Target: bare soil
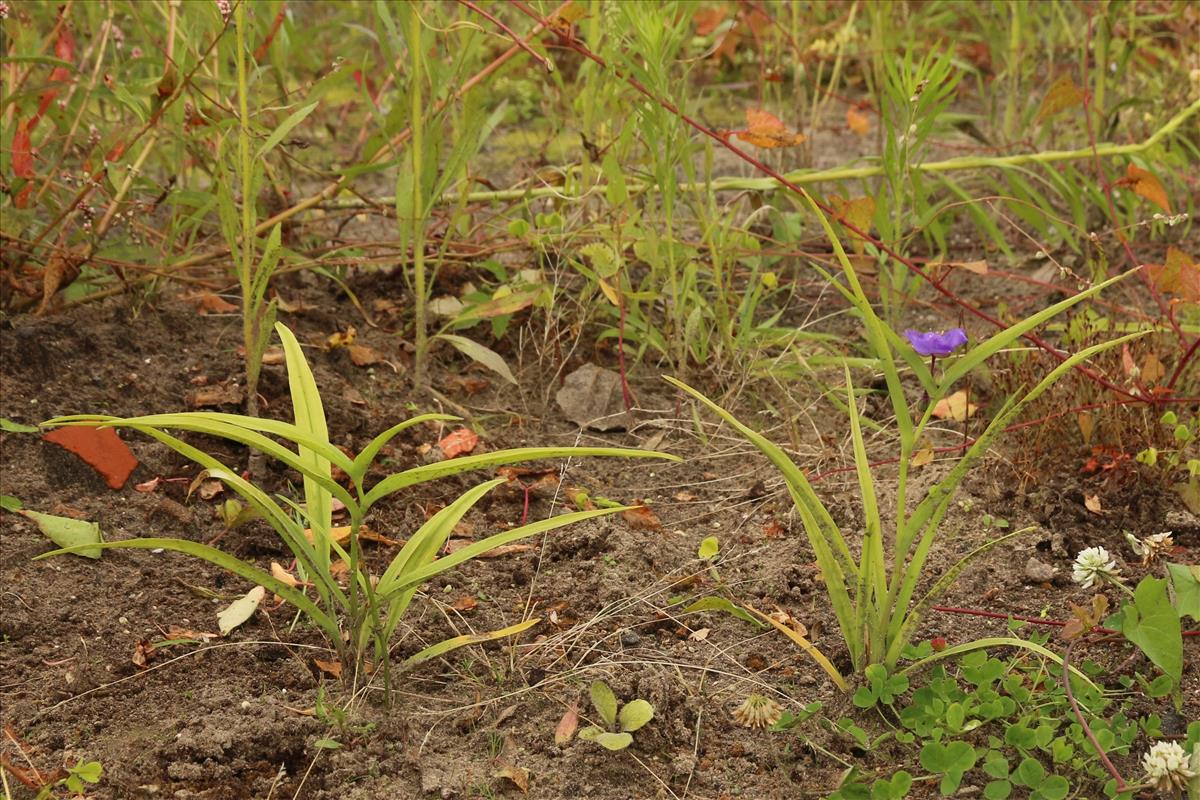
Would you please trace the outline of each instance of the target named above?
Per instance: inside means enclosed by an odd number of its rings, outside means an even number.
[[[661,529],[644,529],[618,515],[534,539],[531,550],[476,561],[429,584],[403,628],[400,657],[453,634],[496,629],[535,615],[544,621],[515,640],[470,647],[403,675],[395,707],[385,709],[377,681],[332,680],[313,661],[331,657],[326,642],[285,607],[262,611],[225,639],[157,648],[145,668],[132,661],[141,643],[162,643],[170,626],[214,632],[218,608],[251,587],[208,564],[170,553],[108,551],[99,562],[73,556],[31,561],[54,547],[27,519],[0,514],[0,688],[6,764],[44,774],[81,760],[100,760],[106,771],[94,798],[458,798],[522,796],[504,770],[528,770],[528,798],[786,798],[828,795],[845,767],[827,753],[879,767],[914,761],[912,753],[884,750],[866,758],[817,725],[799,735],[743,729],[729,714],[753,690],[795,711],[818,699],[830,720],[846,715],[878,728],[878,717],[854,708],[817,667],[782,637],[721,613],[681,614],[676,599],[720,592],[764,610],[784,608],[807,626],[817,644],[843,667],[846,662],[809,548],[779,481],[754,451],[708,419],[699,430],[690,412],[647,367],[634,372],[640,423],[627,432],[588,434],[564,419],[552,400],[560,376],[587,360],[615,367],[611,353],[581,346],[565,365],[530,356],[522,362],[519,386],[479,385],[492,379],[452,352],[440,352],[433,384],[451,405],[468,409],[483,432],[481,448],[545,444],[650,445],[685,457],[683,462],[588,460],[561,465],[563,482],[618,501],[643,500],[661,518]],[[983,512],[1038,531],[983,556],[953,587],[944,604],[1060,619],[1089,595],[1070,582],[1070,557],[1082,547],[1100,544],[1132,561],[1121,532],[1174,530],[1183,561],[1196,562],[1200,524],[1152,475],[1081,475],[1086,448],[1072,446],[1034,483],[999,460],[971,479],[939,542],[929,574],[936,575],[995,534],[981,523]],[[198,385],[240,381],[239,318],[199,314],[188,304],[166,297],[135,309],[124,299],[79,307],[57,316],[11,318],[0,323],[0,416],[29,424],[66,413],[136,414],[182,410]],[[153,534],[206,542],[221,532],[214,500],[186,497],[197,468],[149,439],[121,432],[141,463],[123,489],[112,491],[88,465],[34,434],[1,433],[3,490],[30,508],[97,521],[109,540]],[[357,450],[376,433],[419,410],[437,410],[438,399],[412,393],[399,337],[363,324],[346,298],[295,277],[310,310],[283,317],[308,348],[335,442]],[[626,752],[612,753],[578,740],[556,747],[554,728],[572,703],[588,716],[587,685],[606,679],[621,699],[646,698],[657,712]],[[402,540],[429,512],[481,478],[470,474],[421,488],[381,506],[368,523],[382,535]],[[289,556],[266,525],[252,524],[226,534],[218,546],[264,567]],[[518,522],[525,493],[515,486],[498,489],[467,521],[476,537]],[[925,621],[920,639],[943,635],[952,643],[1004,632],[1004,621],[936,612]],[[356,367],[345,350],[325,350],[320,342],[347,323],[397,366]],[[400,466],[416,465],[447,430],[427,426],[399,439],[390,457]],[[817,484],[850,530],[860,512],[847,474]],[[285,368],[267,366],[261,388],[268,415],[289,418]],[[838,450],[801,424],[804,468],[843,466]],[[1200,718],[1200,676],[1193,646],[1185,670],[1183,721]],[[1152,672],[1115,641],[1087,654],[1104,663]],[[698,544],[717,534],[724,554],[715,579],[695,557]],[[531,518],[561,512],[565,498],[552,488],[531,494]],[[228,443],[205,442],[226,463],[244,469],[247,452]],[[320,689],[328,706],[350,706],[343,725],[313,715]],[[1025,574],[1030,556],[1058,569],[1053,580],[1034,584]],[[285,493],[293,476],[269,466],[263,484]],[[749,402],[738,412],[759,428],[773,423]],[[359,286],[365,297],[387,295],[386,280]],[[382,566],[395,550],[371,543],[369,556]],[[934,797],[936,783],[920,783],[911,797]],[[828,424],[812,427],[836,442],[843,434]],[[1099,496],[1104,514],[1084,508],[1086,495]],[[156,477],[164,479],[151,493],[133,487]],[[10,778],[16,799],[35,794]],[[1133,757],[1117,764],[1136,775]]]

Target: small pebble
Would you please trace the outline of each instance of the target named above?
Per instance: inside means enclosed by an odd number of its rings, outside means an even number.
[[[629,648],[638,646],[641,641],[640,635],[631,630],[625,630],[620,635],[620,641],[623,647]]]
[[[1028,581],[1035,583],[1044,583],[1053,581],[1056,570],[1053,566],[1041,561],[1035,557],[1030,557],[1026,563],[1025,568],[1025,576]]]

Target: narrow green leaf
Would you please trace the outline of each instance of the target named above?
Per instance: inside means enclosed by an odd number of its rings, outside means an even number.
[[[318,106],[319,101],[315,101],[300,108],[287,117],[272,133],[260,147],[255,155],[255,160],[260,160],[277,145]]]
[[[403,667],[407,668],[467,645],[491,641],[515,635],[532,627],[540,622],[540,618],[535,618],[497,630],[480,634],[471,634],[455,637],[442,641],[424,649],[405,660]]]
[[[15,422],[5,418],[0,418],[0,430],[8,432],[23,433],[36,433],[40,431],[38,427]]]

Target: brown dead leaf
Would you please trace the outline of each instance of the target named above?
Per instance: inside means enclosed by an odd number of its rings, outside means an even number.
[[[469,611],[475,609],[478,605],[478,599],[472,596],[463,596],[450,605],[451,608],[458,611]]]
[[[352,386],[348,386],[343,390],[343,395],[346,400],[353,405],[367,407],[369,403],[359,390]]]
[[[679,491],[673,495],[672,499],[678,502],[693,502],[698,499],[696,495],[686,491]]]
[[[238,405],[242,403],[244,394],[241,386],[232,380],[227,380],[215,385],[202,387],[188,393],[186,401],[192,408],[215,407],[227,405]]]
[[[1178,296],[1183,302],[1200,303],[1200,264],[1184,251],[1174,246],[1169,246],[1164,265],[1151,264],[1147,266],[1152,281],[1160,291]]]
[[[204,632],[172,625],[168,627],[165,638],[168,640],[181,640],[198,641],[204,643],[221,638],[220,633],[208,632]]]
[[[530,774],[528,769],[512,765],[503,765],[493,773],[493,777],[507,779],[514,785],[524,794],[528,794],[529,784],[529,778]]]
[[[947,266],[958,268],[975,274],[984,275],[989,271],[987,260],[975,260],[977,261],[957,262],[945,262]]]
[[[968,402],[968,394],[966,390],[960,390],[938,401],[931,413],[935,417],[941,419],[951,419],[955,421],[962,421],[974,415],[978,408],[976,404]]]
[[[438,445],[444,456],[448,459],[472,452],[479,442],[479,437],[468,428],[463,427],[456,430],[439,440]]]
[[[347,349],[353,364],[360,367],[373,365],[384,361],[383,356],[374,349],[364,345],[352,344],[347,347]]]
[[[264,365],[283,365],[286,361],[286,357],[282,348],[278,346],[270,346],[264,351],[261,362]],[[244,356],[244,347],[243,349],[243,358]]]
[[[318,659],[314,659],[314,663],[320,671],[329,675],[335,679],[339,679],[344,669],[343,664],[339,661],[329,661]]]
[[[851,131],[860,136],[866,136],[870,134],[871,128],[871,124],[870,117],[854,106],[850,106],[846,112],[846,119],[847,125]]]
[[[1172,213],[1166,192],[1162,184],[1156,176],[1151,173],[1130,163],[1127,168],[1126,176],[1117,182],[1116,185],[1127,186],[1136,194],[1152,202],[1168,214]]]
[[[764,536],[768,539],[779,539],[785,536],[787,529],[780,520],[773,518],[763,525],[763,530]]]
[[[743,141],[757,147],[773,149],[795,146],[807,140],[805,135],[788,131],[784,123],[778,118],[762,109],[749,108],[745,111],[748,128],[733,132]]]
[[[691,633],[688,638],[691,641],[701,642],[707,639],[711,630],[712,629],[706,627],[695,630]]]
[[[141,483],[135,484],[134,489],[139,492],[146,493],[153,493],[162,481],[161,477],[156,477],[152,479]]]
[[[131,659],[132,663],[140,669],[146,669],[148,665],[154,658],[156,654],[156,648],[147,640],[142,640],[138,641]]]
[[[1084,499],[1084,506],[1090,511],[1096,514],[1102,514],[1103,510],[1098,495],[1089,495],[1085,494]]]
[[[54,250],[50,255],[43,273],[43,291],[42,298],[36,313],[38,315],[44,314],[54,296],[58,290],[71,284],[80,274],[80,266],[84,263],[87,245],[79,244],[69,250]]]
[[[202,480],[197,492],[202,500],[211,500],[224,492],[225,486],[221,480],[214,478],[207,478]]]
[[[1077,418],[1078,425],[1084,444],[1089,444],[1094,431],[1095,419],[1090,411],[1083,411],[1078,413]]]
[[[569,706],[557,725],[554,734],[554,738],[555,744],[559,747],[565,746],[573,737],[577,729],[579,720],[578,711],[578,704],[573,702]]]
[[[196,307],[197,311],[200,315],[217,314],[231,314],[240,312],[239,306],[226,300],[213,292],[199,292],[180,297]]]
[[[663,526],[658,516],[647,506],[640,504],[635,507],[622,512],[622,516],[633,530],[654,531],[662,530]]]

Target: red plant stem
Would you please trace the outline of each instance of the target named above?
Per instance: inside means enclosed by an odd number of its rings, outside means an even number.
[[[286,17],[287,4],[285,1],[281,5],[273,21],[272,26],[265,38],[253,54],[253,58],[256,63],[260,63],[267,54],[272,43]]]
[[[1200,346],[1200,337],[1198,337],[1192,343],[1189,349],[1180,360],[1173,372],[1167,384],[1167,388],[1173,390],[1178,380],[1182,373],[1184,367],[1191,359],[1195,354]]]
[[[456,0],[462,5],[487,19],[499,28],[513,40],[516,46],[525,51],[534,59],[540,63],[547,72],[554,72],[554,64],[537,52],[523,39],[502,21],[470,0]]]
[[[728,137],[704,125],[682,112],[670,101],[656,96],[638,80],[613,69],[615,74],[640,93],[680,119],[695,130],[712,139],[736,156],[791,191],[810,200],[826,215],[834,218],[849,231],[863,240],[870,243],[928,282],[941,294],[974,316],[987,322],[1002,330],[1006,328],[1002,321],[974,306],[934,281],[910,259],[858,227],[821,201],[811,197],[803,188],[731,142]],[[1072,368],[1086,376],[1095,383],[1119,395],[1141,401],[1146,400],[1127,391],[1083,364],[1077,364]],[[578,53],[609,70],[609,64],[571,34],[559,33],[559,45]],[[1060,350],[1030,331],[1022,336],[1060,362],[1069,359],[1069,354]],[[532,18],[548,25],[545,19],[519,0],[510,0],[511,4]]]
[[[1065,626],[1065,621],[1047,619],[975,609],[940,606],[935,605],[930,607],[933,611],[1005,620],[1012,619],[1033,624],[1057,627]],[[1089,632],[1110,635],[1119,635],[1120,631],[1113,630],[1101,627],[1092,627]],[[1200,630],[1182,631],[1182,636],[1189,637],[1200,636]]]
[[[1070,640],[1065,648],[1062,662],[1063,672],[1063,684],[1064,690],[1076,717],[1104,766],[1116,781],[1116,789],[1118,793],[1126,790],[1126,783],[1096,738],[1082,713],[1071,688],[1070,684],[1069,657],[1076,640]]]

